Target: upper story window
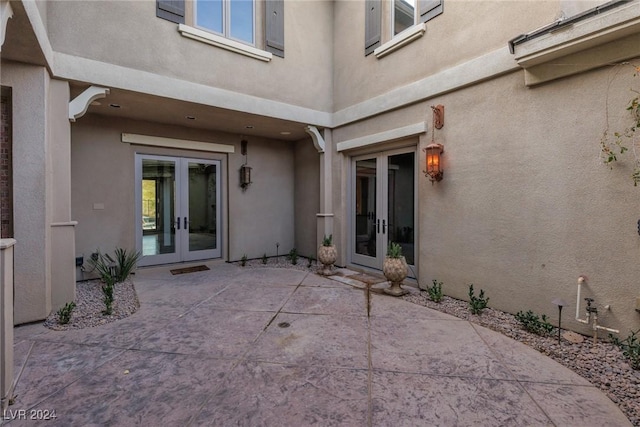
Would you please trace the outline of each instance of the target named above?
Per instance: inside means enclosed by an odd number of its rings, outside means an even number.
[[[396,35],[417,23],[415,8],[415,0],[393,0],[393,35]]]
[[[196,26],[219,34],[231,39],[234,39],[249,44],[254,44],[254,34],[255,8],[253,0],[195,0],[195,22]]]
[[[379,58],[388,54],[417,39],[425,33],[425,23],[443,12],[443,0],[365,0],[365,56],[374,53]]]
[[[285,37],[284,30],[284,0],[156,0],[156,16],[178,24],[178,30],[183,36],[261,60],[270,61],[273,55],[284,58]]]

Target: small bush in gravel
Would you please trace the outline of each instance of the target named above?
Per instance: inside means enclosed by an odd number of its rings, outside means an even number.
[[[105,305],[105,309],[102,313],[106,315],[111,315],[113,311],[114,293],[114,284],[115,284],[113,279],[105,280],[104,286],[103,284],[102,289],[104,297],[103,301]]]
[[[115,263],[116,267],[115,276],[115,282],[122,282],[126,280],[130,275],[134,268],[136,267],[137,263],[141,257],[141,252],[138,251],[134,252],[129,252],[125,249],[119,248],[115,248]]]
[[[299,256],[296,248],[292,248],[289,253],[288,255],[288,259],[290,260],[292,265],[297,265],[297,261]]]
[[[246,254],[244,254],[241,259],[241,266],[244,267],[245,267],[247,262],[248,258]]]
[[[268,260],[266,253],[264,253],[262,259],[262,264],[265,265],[267,264]]]
[[[315,260],[313,256],[309,256],[307,260],[308,260],[307,267],[309,269],[311,269],[312,265],[312,262],[316,261]]]
[[[632,332],[624,340],[620,340],[620,339],[610,334],[611,341],[620,348],[623,353],[623,355],[629,359],[631,366],[635,369],[640,370],[640,340],[637,335],[640,334],[640,328],[638,331]]]
[[[516,320],[520,323],[523,328],[528,331],[542,336],[549,335],[553,331],[554,327],[548,322],[545,314],[542,314],[541,317],[536,314],[529,309],[526,313],[519,311],[515,316]]]
[[[469,288],[469,292],[468,294],[470,299],[469,304],[469,308],[472,314],[478,315],[481,314],[482,310],[486,308],[489,300],[489,297],[485,298],[484,290],[481,289],[479,294],[476,298],[475,294],[473,284],[470,284]]]
[[[68,324],[71,319],[72,313],[76,305],[74,301],[68,303],[57,311],[58,317],[58,322],[61,324]]]
[[[433,282],[433,286],[429,287],[427,284],[426,290],[428,294],[430,299],[434,302],[439,303],[442,301],[443,295],[442,288],[443,282],[439,282],[435,279],[431,282]]]

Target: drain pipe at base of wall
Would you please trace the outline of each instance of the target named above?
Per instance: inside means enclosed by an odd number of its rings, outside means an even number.
[[[7,408],[12,397],[13,379],[13,289],[14,284],[13,259],[13,247],[17,241],[13,239],[0,239],[0,306],[2,309],[0,316],[0,409],[3,415]]]
[[[604,327],[597,324],[598,315],[598,311],[596,307],[591,304],[595,301],[591,298],[584,298],[587,303],[586,312],[586,319],[580,319],[580,313],[581,291],[582,284],[586,281],[586,277],[581,275],[578,279],[577,299],[576,306],[576,314],[575,318],[578,322],[589,325],[593,321],[592,325],[594,344],[597,342],[597,336],[598,330],[603,330],[614,333],[619,333],[619,330]],[[605,309],[609,311],[610,306],[606,304]]]

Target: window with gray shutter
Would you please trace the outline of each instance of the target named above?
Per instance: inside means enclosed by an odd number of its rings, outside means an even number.
[[[277,56],[284,58],[284,0],[266,0],[266,50]]]
[[[420,0],[419,5],[420,9],[420,22],[426,22],[442,13],[443,13],[443,0]]]
[[[380,46],[381,40],[381,0],[366,0],[365,3],[366,10],[365,11],[365,56],[366,56],[373,52],[376,47]]]
[[[156,16],[168,20],[175,23],[185,23],[185,0],[156,0]]]

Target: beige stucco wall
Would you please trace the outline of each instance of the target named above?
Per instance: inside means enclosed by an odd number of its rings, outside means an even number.
[[[509,39],[552,22],[560,12],[560,1],[514,1],[506,3],[501,1],[465,1],[445,0],[443,13],[427,23],[426,33],[420,38],[385,57],[378,59],[372,54],[364,57],[364,6],[363,2],[347,1],[335,2],[334,27],[334,109],[338,111],[346,107],[392,90],[456,65],[507,46]],[[389,33],[390,20],[383,13],[383,34]],[[388,35],[382,42],[389,41]],[[494,29],[499,25],[500,31]]]
[[[15,263],[15,315],[14,320],[16,324],[46,318],[51,308],[51,278],[49,274],[51,258],[49,248],[50,243],[49,212],[50,188],[47,184],[50,171],[47,159],[47,115],[49,100],[49,77],[45,68],[14,63],[2,62],[2,85],[12,87],[13,103],[13,154],[14,236],[17,241],[14,249]]]
[[[183,37],[177,30],[177,24],[156,17],[155,1],[97,1],[49,2],[47,16],[51,45],[55,51],[199,83],[228,90],[324,111],[331,111],[332,16],[332,2],[322,1],[287,2],[285,6],[285,58],[275,57],[268,63]]]
[[[248,137],[248,158],[252,171],[252,183],[244,193],[239,185],[239,169],[245,159],[240,153],[241,136],[223,133],[168,126],[159,124],[86,115],[72,125],[72,215],[77,222],[76,235],[77,254],[87,258],[97,250],[111,252],[115,247],[136,248],[134,201],[135,196],[134,159],[135,153],[223,159],[223,225],[226,229],[223,239],[223,259],[238,260],[245,254],[251,258],[261,257],[265,252],[269,256],[276,254],[276,243],[280,243],[280,255],[294,247],[294,147],[292,143]],[[131,133],[235,145],[235,153],[227,155],[184,150],[149,147],[121,143],[121,133]],[[105,209],[93,209],[96,203]]]
[[[569,303],[562,324],[587,333],[589,329],[573,321],[578,276],[585,274],[589,279],[582,295],[594,297],[599,310],[599,321],[602,325],[620,329],[623,334],[640,327],[640,314],[634,311],[636,298],[640,296],[639,274],[640,240],[637,230],[640,207],[640,199],[631,179],[631,157],[609,169],[600,161],[600,142],[608,115],[612,130],[624,128],[625,107],[633,95],[629,88],[638,84],[631,67],[609,67],[533,88],[525,88],[522,70],[502,77],[335,131],[336,141],[374,132],[397,127],[399,118],[416,122],[430,117],[428,105],[445,104],[445,127],[435,133],[436,141],[444,144],[444,181],[432,185],[421,173],[419,177],[420,243],[419,283],[423,287],[435,279],[443,281],[445,294],[467,300],[468,284],[484,289],[491,299],[490,306],[511,312],[531,310],[557,318],[557,309],[550,300],[560,297]],[[429,133],[422,135],[420,149],[431,139]],[[424,157],[421,153],[420,170],[424,169]],[[604,305],[610,305],[611,311],[605,312]],[[347,208],[340,212],[346,218]]]
[[[317,235],[317,215],[320,211],[320,155],[309,138],[296,142],[295,148],[295,245],[300,255],[317,257],[316,235]]]

